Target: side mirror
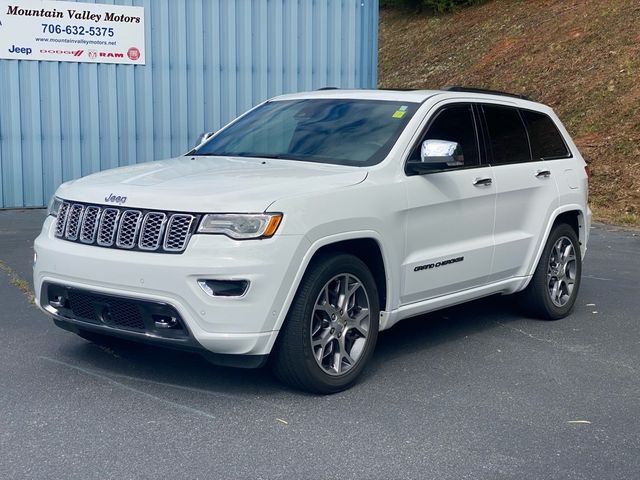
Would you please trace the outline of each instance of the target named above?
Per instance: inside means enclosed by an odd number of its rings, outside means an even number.
[[[461,146],[456,142],[434,139],[424,140],[421,147],[420,161],[407,162],[408,170],[415,174],[421,174],[437,170],[441,170],[453,167],[464,166],[464,157]]]
[[[437,164],[446,163],[447,166],[451,167],[464,165],[464,158],[461,146],[455,142],[440,140],[425,140],[421,146],[421,162],[426,163]]]
[[[199,136],[195,145],[196,147],[199,146],[215,134],[217,132],[204,132],[199,135]]]

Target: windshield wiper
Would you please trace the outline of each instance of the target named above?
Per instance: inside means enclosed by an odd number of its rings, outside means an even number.
[[[312,156],[297,154],[296,156],[283,154],[270,154],[246,152],[234,153],[227,152],[217,153],[200,153],[196,152],[191,155],[197,156],[218,157],[232,157],[245,158],[268,159],[282,159],[286,160],[307,162],[314,163],[342,164],[334,162],[321,158],[316,158]]]
[[[281,154],[261,154],[257,155],[248,155],[248,156],[257,158],[276,159],[285,159],[296,160],[296,158],[295,158]],[[243,156],[245,155],[240,155]]]
[[[229,152],[215,153],[200,153],[196,152],[192,155],[205,156],[235,157],[248,158],[278,159],[283,159],[298,160],[296,158],[282,154],[271,154],[255,153],[247,152],[233,153]]]

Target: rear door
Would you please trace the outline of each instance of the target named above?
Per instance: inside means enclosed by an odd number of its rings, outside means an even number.
[[[526,275],[526,270],[544,232],[549,218],[558,205],[558,195],[556,183],[552,175],[556,174],[537,153],[533,156],[524,114],[517,108],[498,104],[481,104],[481,108],[490,164],[493,168],[497,195],[494,237],[495,241],[495,252],[492,270],[494,278],[501,279]]]
[[[408,304],[481,285],[488,282],[493,252],[493,227],[496,189],[492,177],[492,168],[482,161],[475,107],[470,103],[455,103],[442,106],[430,117],[408,159],[414,161],[420,160],[420,146],[424,140],[431,139],[457,142],[463,148],[463,165],[441,169],[421,175],[409,176],[406,180],[408,202],[406,236],[406,256],[402,266],[401,304]]]

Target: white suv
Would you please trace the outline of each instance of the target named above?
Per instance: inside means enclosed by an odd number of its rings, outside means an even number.
[[[572,310],[579,288],[590,223],[586,164],[552,109],[513,95],[462,88],[428,91],[326,90],[281,96],[258,105],[181,157],[106,171],[63,184],[53,197],[43,229],[35,244],[34,280],[37,304],[61,327],[94,341],[113,336],[199,352],[217,364],[257,367],[269,362],[278,377],[296,388],[323,393],[337,392],[352,385],[373,353],[378,333],[403,319],[484,296],[519,292],[529,314],[550,320],[564,317]]]

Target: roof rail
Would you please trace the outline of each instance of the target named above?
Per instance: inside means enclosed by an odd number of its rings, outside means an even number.
[[[317,91],[332,90],[340,89],[339,87],[333,86],[325,86],[327,87],[318,88]]]
[[[511,93],[495,90],[486,89],[471,87],[467,87],[455,85],[453,86],[446,86],[441,90],[457,92],[480,93],[485,94],[506,96],[511,97],[532,101],[532,99],[525,95]]]
[[[418,89],[414,88],[396,87],[391,87],[389,88],[381,88],[378,90],[395,91],[415,91],[424,90],[419,88]]]

